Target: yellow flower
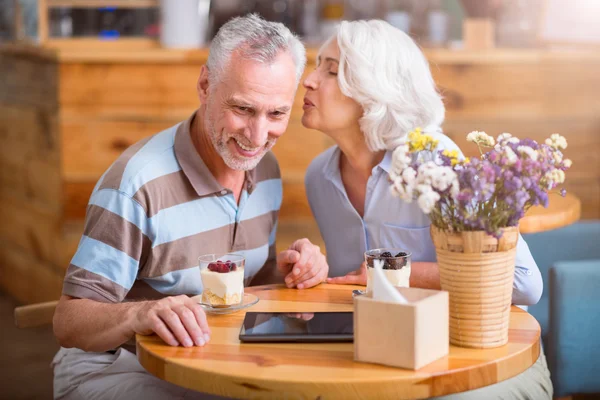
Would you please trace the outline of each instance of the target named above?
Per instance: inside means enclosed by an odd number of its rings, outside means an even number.
[[[432,136],[423,134],[421,128],[415,128],[415,130],[408,133],[409,147],[410,152],[417,152],[425,150],[433,151],[439,144],[439,140],[434,140]]]
[[[447,157],[452,158],[458,158],[458,151],[456,150],[444,150],[442,154]]]
[[[443,151],[442,154],[447,157],[450,158],[451,164],[451,166],[454,166],[459,163],[458,156],[459,156],[459,152],[456,150],[447,150],[447,149]]]

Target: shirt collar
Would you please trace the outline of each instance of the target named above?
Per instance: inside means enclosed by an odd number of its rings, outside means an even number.
[[[340,170],[339,166],[340,156],[341,152],[338,146],[335,146],[328,161],[324,164],[323,169],[324,176],[329,180],[333,182],[337,180],[341,180]]]
[[[190,117],[178,126],[175,138],[174,149],[176,157],[184,173],[199,196],[205,196],[221,192],[226,189],[216,180],[196,150],[191,138],[191,128],[196,112]],[[256,168],[245,172],[245,188],[250,195],[256,186]]]
[[[199,196],[205,196],[219,192],[224,189],[216,180],[196,150],[191,138],[190,132],[191,124],[195,116],[195,112],[192,116],[178,126],[175,138],[174,149],[176,157],[184,173]]]
[[[382,169],[387,173],[389,174],[389,173],[391,169],[392,159],[392,155],[393,151],[389,150],[385,153],[383,160],[376,166]]]

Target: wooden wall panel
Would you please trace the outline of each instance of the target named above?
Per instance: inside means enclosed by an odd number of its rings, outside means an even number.
[[[57,71],[56,60],[52,57],[27,48],[13,49],[0,45],[0,221],[0,287],[23,302],[31,302],[55,299],[59,296],[63,273],[56,267],[60,260],[60,233],[62,201],[61,188],[59,133],[57,123]]]
[[[195,90],[200,68],[198,64],[61,64],[60,71],[59,101],[62,107],[67,107],[66,116],[92,115],[97,118],[118,119],[145,116],[161,119],[170,118],[185,119],[197,108],[199,101]]]
[[[0,269],[0,286],[4,292],[12,296],[20,302],[26,304],[56,300],[60,297],[62,290],[62,284],[64,277],[64,273],[56,269],[51,265],[36,258],[27,251],[22,250],[18,247],[14,246],[10,243],[0,239],[0,259],[2,262]]]
[[[600,155],[598,151],[600,147],[600,116],[597,121],[557,120],[529,121],[517,121],[513,120],[499,121],[481,121],[457,122],[450,120],[444,124],[444,131],[463,151],[468,156],[478,155],[477,145],[466,141],[466,135],[473,130],[484,131],[494,137],[503,132],[509,132],[520,138],[531,138],[542,144],[552,133],[559,133],[567,138],[569,147],[562,153],[574,163],[568,173],[568,179],[593,179],[598,177],[600,172]]]
[[[32,205],[27,202],[22,202],[18,198],[7,196],[0,196],[0,231],[0,240],[19,248],[41,262],[64,268],[62,254],[62,220],[58,214]]]
[[[62,169],[64,178],[69,181],[74,180],[80,181],[85,180],[95,182],[119,156],[125,149],[142,139],[160,132],[180,122],[176,120],[145,120],[141,118],[134,120],[115,120],[76,118],[61,118],[62,148],[63,152],[62,163]]]
[[[597,81],[596,71],[600,66],[600,62],[596,60],[595,64],[588,64],[584,69],[578,62],[550,62],[543,64],[532,63],[494,64],[432,64],[432,73],[446,100],[448,118],[467,117],[482,119],[507,118],[536,119],[553,118],[596,117],[600,104],[600,99],[597,95],[597,86],[589,83]]]
[[[565,189],[570,192],[575,194],[581,200],[582,208],[581,219],[600,219],[600,209],[599,205],[600,197],[600,177],[592,180],[582,180],[574,179],[566,182]]]
[[[286,131],[278,140],[273,149],[279,163],[282,173],[293,173],[303,175],[312,160],[331,145],[330,140],[321,132],[305,128],[301,123],[300,119],[292,117]]]
[[[0,43],[0,78],[0,104],[9,105],[25,108],[30,108],[51,113],[55,113],[58,108],[56,93],[58,84],[56,79],[57,73],[56,59],[52,55],[34,48],[33,49],[22,46],[11,46]]]

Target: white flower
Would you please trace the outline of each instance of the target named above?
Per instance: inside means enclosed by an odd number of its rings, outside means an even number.
[[[566,168],[570,168],[572,165],[572,161],[570,159],[566,159],[563,162],[563,164]]]
[[[558,169],[553,170],[556,171],[556,178],[557,176],[556,182],[560,184],[564,183],[565,179],[565,171]]]
[[[494,147],[496,151],[501,152],[502,152],[502,150],[506,145],[510,143],[514,143],[515,144],[520,142],[520,140],[516,137],[512,136],[512,134],[508,133],[503,133],[497,136],[497,143],[495,147]]]
[[[550,171],[545,175],[545,179],[548,183],[548,187],[551,188],[555,184],[559,184],[564,183],[565,179],[565,172],[559,169],[554,169]]]
[[[416,179],[417,172],[412,168],[410,167],[406,167],[402,172],[401,176],[404,181],[408,184],[414,184],[414,183]]]
[[[488,135],[484,132],[476,131],[472,131],[474,132],[470,132],[467,136],[467,141],[477,143],[485,146],[492,147],[493,147],[495,143],[494,138]]]
[[[480,132],[478,131],[473,131],[469,133],[466,138],[468,142],[476,142],[478,136]]]
[[[452,185],[453,181],[457,180],[457,174],[453,171],[451,167],[445,166],[440,166],[434,171],[432,182],[432,186],[436,189],[440,191],[444,191]]]
[[[497,136],[497,142],[498,144],[502,144],[509,139],[512,138],[512,134],[508,133],[505,132]]]
[[[430,190],[421,193],[421,194],[418,198],[418,204],[420,208],[425,214],[429,214],[434,208],[437,202],[440,198],[440,196],[436,191]]]
[[[556,149],[566,149],[567,147],[567,139],[559,134],[555,133],[550,136],[550,138],[546,139],[545,143],[549,146],[550,146]]]
[[[459,183],[458,179],[456,179],[452,181],[451,189],[450,190],[450,194],[453,199],[456,199],[460,191]]]
[[[529,158],[535,161],[537,160],[538,156],[538,152],[534,149],[528,146],[517,146],[517,151],[522,154],[526,154]]]
[[[409,154],[409,148],[407,144],[402,144],[395,149],[392,155],[392,170],[398,174],[401,174],[403,170],[409,166],[412,160]]]
[[[417,182],[422,184],[431,185],[435,172],[439,167],[434,161],[429,161],[420,165],[418,169]]]
[[[393,196],[398,197],[408,203],[412,203],[413,198],[414,185],[404,185],[402,179],[399,177],[394,180],[390,189]]]
[[[515,163],[518,159],[517,155],[514,152],[510,147],[504,147],[504,151],[506,156],[508,160],[508,164],[511,165]]]
[[[557,150],[552,152],[552,156],[555,162],[555,164],[559,164],[561,163],[563,159],[563,153]]]

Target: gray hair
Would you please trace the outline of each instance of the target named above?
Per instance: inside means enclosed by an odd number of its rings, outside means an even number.
[[[417,127],[421,127],[426,132],[437,131],[444,119],[445,108],[432,77],[427,60],[419,48],[410,37],[400,30],[381,20],[342,22],[337,33],[337,41],[340,51],[340,64],[338,72],[338,83],[343,94],[355,100],[362,106],[364,113],[359,123],[369,149],[373,151],[394,149],[404,141],[406,134]]]
[[[219,75],[225,70],[234,51],[238,51],[242,57],[264,63],[271,63],[282,52],[287,51],[292,56],[296,69],[296,84],[301,79],[306,63],[306,50],[298,38],[286,27],[281,23],[267,21],[255,14],[250,14],[245,16],[233,18],[221,27],[211,43],[209,56],[207,62],[209,73],[215,81],[219,81]]]

